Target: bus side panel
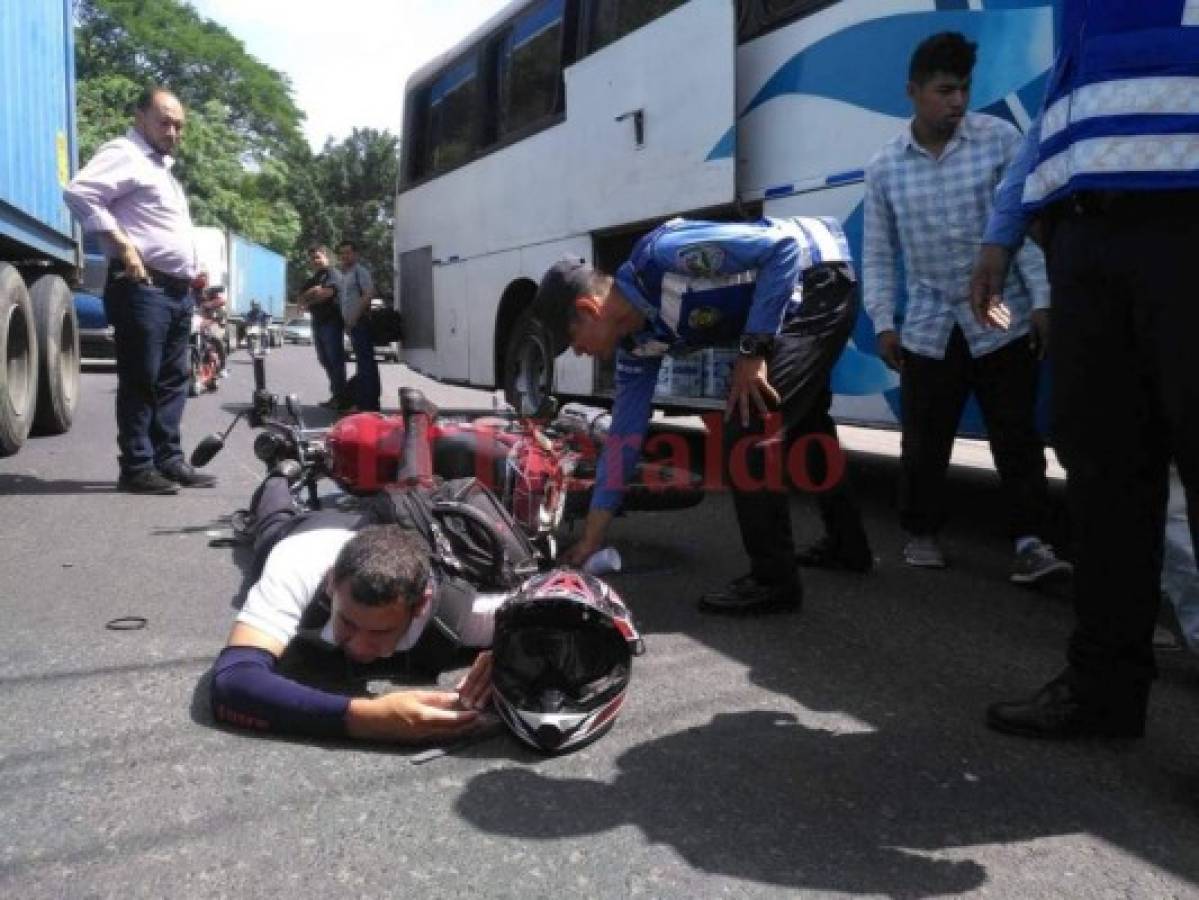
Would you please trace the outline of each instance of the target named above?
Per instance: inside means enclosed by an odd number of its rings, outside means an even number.
[[[707,0],[682,6],[566,69],[566,120],[399,194],[396,206],[396,257],[419,247],[431,247],[434,269],[435,348],[414,350],[406,358],[430,376],[489,385],[494,381],[496,306],[508,284],[520,276],[538,282],[545,269],[571,247],[577,255],[591,258],[590,240],[569,237],[708,205],[729,204],[736,194],[733,148],[735,38],[732,0]],[[590,367],[561,362],[563,384],[591,386]],[[501,273],[502,263],[483,261],[492,255],[508,259],[512,250],[521,252],[521,268]],[[637,147],[634,117],[617,118],[641,110],[644,142]],[[451,272],[465,260],[465,275]],[[715,143],[729,152],[710,154]]]
[[[460,382],[468,381],[469,372],[469,329],[466,303],[468,288],[468,275],[466,263],[460,260],[435,262],[433,269],[433,287],[436,306],[434,318],[435,344],[438,362],[435,373],[437,377]]]
[[[733,3],[720,0],[685,5],[572,66],[565,72],[571,166],[582,218],[575,231],[616,227],[685,210],[729,204],[735,197],[735,145],[728,139],[735,122],[735,28]],[[637,116],[643,124],[643,143],[637,144]]]
[[[466,310],[469,326],[469,380],[472,384],[489,385],[494,384],[495,362],[494,337],[501,299],[510,284],[519,278],[522,271],[520,250],[488,255],[469,261]]]

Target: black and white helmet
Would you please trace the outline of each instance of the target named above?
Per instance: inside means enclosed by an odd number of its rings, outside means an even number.
[[[552,753],[576,749],[600,737],[612,725],[625,699],[630,678],[632,656],[643,653],[643,644],[626,606],[611,588],[595,577],[573,569],[557,569],[531,578],[498,611],[495,618],[493,696],[500,717],[519,739],[539,750]]]

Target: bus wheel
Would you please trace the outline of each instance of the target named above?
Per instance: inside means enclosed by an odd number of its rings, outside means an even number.
[[[33,428],[34,433],[53,435],[65,433],[70,429],[79,396],[80,364],[79,338],[73,294],[63,279],[56,275],[44,275],[36,280],[30,289],[38,336],[39,378],[39,396]]]
[[[36,334],[32,304],[27,288],[16,269],[0,262],[0,457],[16,453],[28,436],[36,408],[38,363]]]
[[[505,351],[503,388],[506,401],[519,412],[529,413],[540,408],[544,399],[552,392],[553,372],[553,358],[548,337],[542,324],[532,316],[531,311],[525,311],[516,322]]]

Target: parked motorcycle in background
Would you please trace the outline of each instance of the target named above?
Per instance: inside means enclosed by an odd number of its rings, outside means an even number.
[[[197,396],[202,393],[216,391],[226,369],[227,350],[225,329],[222,323],[224,302],[223,287],[201,289],[199,299],[193,312],[190,342],[190,369],[189,396]]]

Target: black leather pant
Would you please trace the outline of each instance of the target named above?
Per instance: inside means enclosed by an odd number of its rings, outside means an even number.
[[[768,380],[781,397],[781,431],[774,436],[766,434],[767,423],[757,417],[746,430],[735,415],[725,428],[725,478],[731,487],[742,540],[755,578],[762,583],[783,583],[797,579],[788,492],[797,487],[794,467],[786,464],[800,452],[794,448],[806,435],[826,435],[840,454],[835,425],[828,411],[831,405],[830,374],[851,333],[859,307],[857,285],[846,266],[828,265],[809,270],[805,277],[801,314],[785,323],[768,360]],[[867,544],[860,517],[843,474],[835,486],[815,493],[826,531],[835,542],[855,547]],[[806,459],[799,465],[811,485],[826,484],[826,459],[822,443],[808,441]]]
[[[1199,221],[1193,204],[1171,202],[1170,196],[1145,193],[1125,208],[1069,208],[1055,217],[1047,257],[1053,299],[1052,340],[1054,435],[1058,455],[1068,474],[1067,494],[1076,544],[1075,577],[1077,625],[1068,645],[1071,669],[1099,690],[1113,693],[1148,682],[1156,673],[1151,642],[1160,600],[1160,580],[1170,459],[1176,463],[1186,490],[1191,537],[1199,547],[1199,368],[1195,343],[1199,322],[1192,258],[1199,243]]]

